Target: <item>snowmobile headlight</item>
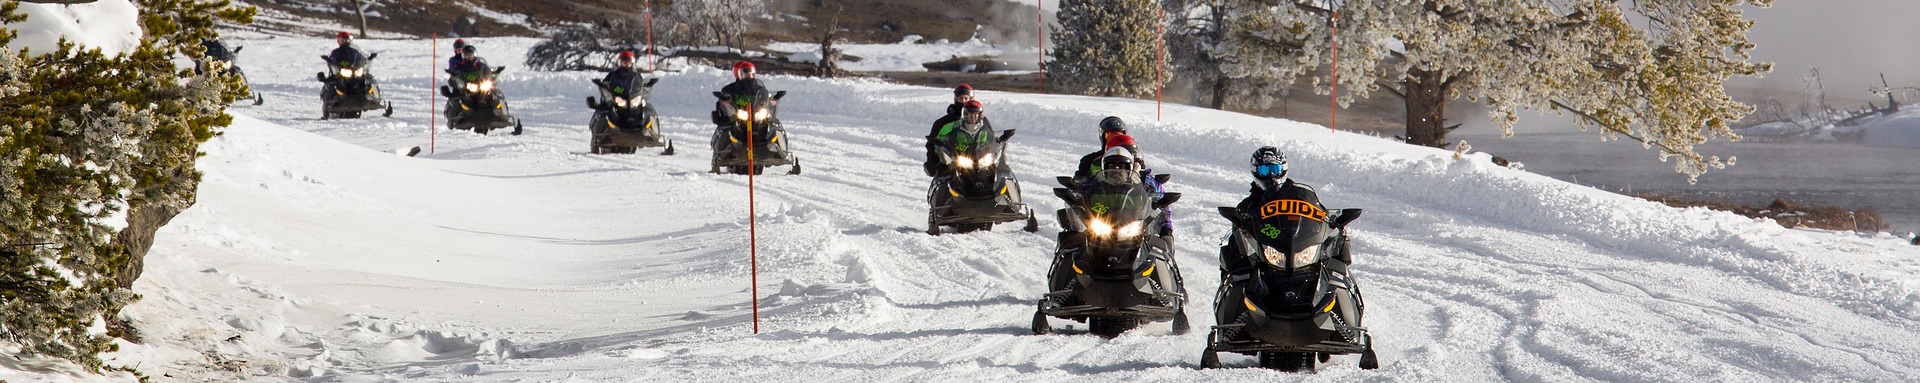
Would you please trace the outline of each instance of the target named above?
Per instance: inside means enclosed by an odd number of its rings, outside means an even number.
[[[494,87],[493,80],[487,80],[480,83],[480,92],[490,92]]]
[[[479,88],[478,84],[470,83],[466,83],[465,88],[470,92],[477,92]]]
[[[770,117],[771,113],[769,109],[762,108],[757,110],[754,116],[756,121],[765,121]]]
[[[1100,237],[1109,236],[1115,231],[1112,225],[1099,218],[1093,218],[1089,220],[1088,229],[1096,236]]]
[[[1319,245],[1312,245],[1292,255],[1293,263],[1293,267],[1300,267],[1317,261]],[[1271,265],[1277,267],[1286,267],[1288,255],[1277,249],[1267,246],[1264,250],[1264,259]]]
[[[750,116],[748,112],[743,109],[739,109],[741,110],[736,110],[736,118],[743,121],[747,120]]]
[[[990,167],[994,165],[995,155],[991,153],[989,153],[982,156],[977,165],[981,168],[986,168]]]
[[[345,78],[352,78],[355,72],[351,69],[347,68],[341,68],[339,76]]]
[[[955,162],[957,167],[964,169],[971,169],[974,165],[974,161],[970,157],[963,155],[956,157]]]
[[[354,77],[361,77],[365,76],[367,72],[367,68],[359,68],[354,71],[355,73]]]
[[[1141,221],[1137,221],[1123,227],[1118,230],[1118,238],[1133,238],[1138,236],[1141,234],[1143,225]]]
[[[627,103],[626,99],[619,97],[612,97],[614,104],[617,108],[627,108]]]

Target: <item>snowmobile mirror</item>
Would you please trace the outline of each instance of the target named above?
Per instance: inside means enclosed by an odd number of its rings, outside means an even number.
[[[778,100],[784,97],[787,93],[787,91],[781,90],[783,91],[778,91],[774,94],[772,98],[775,100]]]
[[[1217,207],[1218,213],[1236,226],[1244,226],[1238,209],[1234,207],[1227,207],[1223,206],[1221,207]]]
[[[996,142],[999,143],[1005,143],[1015,134],[1015,130],[1010,129],[1003,132]]]
[[[1155,209],[1164,209],[1174,203],[1181,199],[1182,194],[1175,192],[1164,193],[1164,196],[1152,203]]]
[[[378,53],[373,53],[369,55],[368,55],[367,59],[370,60],[376,59],[378,55]]]
[[[500,66],[495,68],[492,72],[495,74],[498,74],[505,70],[507,68],[504,66]]]
[[[590,79],[591,83],[597,86],[601,87],[605,87],[605,84],[603,79]]]
[[[1072,190],[1067,188],[1055,188],[1053,189],[1055,196],[1072,205],[1079,205],[1081,200],[1078,194]]]
[[[232,53],[237,54],[242,50],[245,48],[242,46],[240,47],[236,47],[232,49]]]
[[[458,75],[455,70],[451,69],[446,69],[448,70],[443,71],[449,75],[455,76],[459,76]]]
[[[316,79],[321,82],[326,82],[326,75],[323,73],[316,73]]]
[[[1157,184],[1165,185],[1170,180],[1171,174],[1158,174],[1153,177]]]
[[[1056,181],[1061,185],[1068,188],[1074,188],[1079,187],[1075,181],[1072,177],[1066,176],[1056,176]]]
[[[595,109],[596,110],[601,109],[595,97],[590,96],[586,98],[586,102],[587,106],[591,109]]]
[[[450,87],[443,84],[440,88],[440,93],[445,97],[449,98],[453,98],[454,96],[452,92]]]
[[[329,62],[333,61],[331,59],[328,55],[321,55],[318,57],[322,58],[323,61]]]
[[[651,87],[655,85],[658,81],[660,79],[656,78],[651,78],[653,79],[648,79],[648,81],[642,86],[645,87]]]
[[[1056,214],[1056,219],[1061,225],[1063,231],[1068,232],[1086,232],[1085,222],[1074,217],[1070,209],[1059,209]]]
[[[1347,225],[1354,221],[1361,216],[1362,209],[1352,208],[1347,209],[1341,209],[1331,222],[1331,227],[1338,229],[1342,229]]]
[[[723,92],[719,92],[717,91],[712,93],[715,97],[719,99],[724,101],[729,99],[729,97]]]

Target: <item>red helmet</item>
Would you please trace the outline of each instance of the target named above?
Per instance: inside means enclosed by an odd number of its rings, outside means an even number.
[[[352,38],[352,35],[348,32],[344,31],[340,31],[336,36],[337,39],[348,39]]]
[[[731,68],[736,79],[748,78],[753,77],[756,71],[755,66],[750,62],[742,61],[737,63]]]
[[[463,40],[465,39],[456,39],[453,43],[454,48],[458,49],[468,44]]]
[[[1121,147],[1125,147],[1130,149],[1136,146],[1135,142],[1129,135],[1123,134],[1119,134],[1111,137],[1107,140],[1104,146],[1106,148]]]
[[[954,96],[971,95],[974,89],[974,88],[967,84],[962,84],[954,89]]]
[[[622,51],[618,56],[619,59],[624,60],[631,60],[635,58],[635,54],[631,51]]]
[[[983,104],[976,100],[971,100],[962,105],[963,110],[968,111],[983,111]]]

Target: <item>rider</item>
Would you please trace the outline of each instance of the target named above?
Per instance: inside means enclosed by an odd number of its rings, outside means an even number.
[[[623,51],[617,55],[616,62],[616,69],[608,73],[604,78],[603,82],[610,85],[624,86],[635,78],[639,76],[639,72],[635,68],[635,54],[631,51]]]
[[[1078,184],[1085,185],[1089,183],[1094,173],[1100,170],[1101,161],[1105,156],[1105,144],[1116,137],[1127,136],[1127,127],[1123,120],[1115,116],[1109,116],[1100,121],[1099,126],[1101,130],[1100,141],[1103,145],[1102,150],[1094,152],[1082,157],[1074,173],[1073,178]]]
[[[477,56],[477,46],[463,43],[460,47],[457,55],[450,60],[449,70],[451,77],[448,83],[453,91],[453,97],[457,98],[466,93],[464,76],[474,73],[492,70],[484,59]]]
[[[1237,210],[1243,212],[1254,212],[1258,211],[1266,193],[1286,189],[1303,189],[1313,191],[1309,185],[1293,182],[1288,176],[1287,162],[1283,154],[1274,146],[1263,146],[1253,152],[1249,160],[1250,171],[1254,179],[1250,187],[1249,195],[1236,205]],[[1224,270],[1245,270],[1254,266],[1252,258],[1223,261],[1222,266]]]
[[[217,72],[228,70],[228,68],[233,68],[234,63],[230,61],[234,58],[235,53],[226,46],[222,41],[214,39],[205,39],[200,43],[204,49],[205,60],[196,67],[196,73],[204,73],[209,70]],[[215,60],[227,60],[227,68],[214,68],[205,67]]]
[[[742,61],[737,63],[731,68],[736,81],[723,87],[722,93],[733,96],[758,94],[767,90],[755,77],[757,72],[752,62]],[[727,101],[717,101],[715,110],[711,116],[716,125],[723,127],[731,126],[733,122],[732,116],[726,116],[721,112],[725,109]]]
[[[352,44],[353,38],[350,33],[342,31],[336,35],[337,48],[331,51],[328,57],[330,61],[334,63],[353,62],[362,62],[365,58],[360,49]],[[340,80],[338,73],[326,73],[325,78],[321,80],[326,83],[332,83]]]
[[[936,138],[940,135],[941,130],[951,123],[960,119],[965,104],[976,99],[972,96],[973,88],[967,84],[962,84],[954,89],[954,103],[949,105],[945,114],[934,122],[926,143],[927,159],[923,164],[923,168],[929,176],[937,174],[942,165],[939,161]]]
[[[955,145],[977,145],[983,140],[991,140],[992,125],[985,117],[982,104],[976,100],[968,100],[961,107],[959,113],[962,117],[938,127],[934,134],[929,136],[929,165],[925,168],[929,176],[941,176],[950,171],[937,152],[931,150],[943,143],[949,143]],[[989,132],[987,137],[980,137],[982,131]]]
[[[447,69],[451,70],[457,68],[462,59],[459,54],[463,48],[468,45],[463,39],[457,39],[453,44],[454,52],[455,54],[448,59]]]

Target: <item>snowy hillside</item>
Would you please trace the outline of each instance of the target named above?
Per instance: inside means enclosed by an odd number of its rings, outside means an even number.
[[[1085,334],[1085,325],[1054,321],[1065,335],[1033,336],[1027,330],[1058,229],[1046,213],[1039,234],[1011,230],[933,237],[924,234],[927,181],[918,168],[926,126],[944,107],[947,91],[870,82],[774,77],[768,86],[790,91],[781,110],[806,174],[759,177],[761,335],[750,334],[746,178],[707,173],[710,93],[727,80],[717,69],[668,75],[653,94],[680,154],[588,155],[586,149],[590,73],[523,73],[519,55],[533,39],[478,40],[492,63],[509,66],[501,83],[527,127],[522,137],[441,132],[435,153],[409,159],[393,152],[427,144],[429,80],[437,72],[421,41],[362,41],[381,56],[373,65],[397,111],[394,118],[321,121],[314,76],[329,40],[231,41],[247,48],[239,60],[268,104],[232,107],[237,124],[207,146],[199,204],[162,231],[137,289],[146,298],[131,309],[150,339],[113,357],[163,380],[352,381],[1219,381],[1255,379],[1329,381],[1912,381],[1920,378],[1920,252],[1894,237],[1794,230],[1717,211],[1675,209],[1453,155],[1298,123],[1171,105],[1163,122],[1154,122],[1151,102],[1067,96],[983,93],[994,126],[1019,130],[1008,155],[1043,213],[1062,207],[1045,189],[1093,147],[1095,121],[1108,114],[1126,117],[1156,171],[1174,174],[1179,258],[1197,304],[1187,307],[1199,326],[1210,325],[1219,243],[1228,225],[1211,211],[1246,192],[1245,154],[1265,143],[1286,151],[1298,180],[1315,185],[1331,208],[1364,207],[1353,246],[1383,368],[1364,372],[1343,356],[1309,376],[1248,368],[1252,359],[1223,354],[1229,369],[1197,370],[1205,331],[1175,337],[1160,323],[1111,339]],[[90,379],[56,372],[36,377],[57,381]],[[224,360],[219,370],[181,367]],[[14,370],[0,379],[34,381]]]

